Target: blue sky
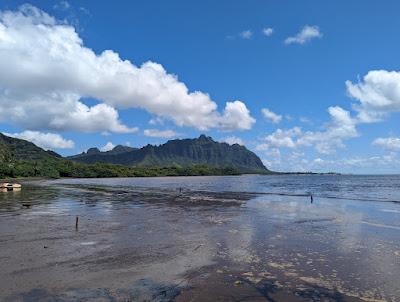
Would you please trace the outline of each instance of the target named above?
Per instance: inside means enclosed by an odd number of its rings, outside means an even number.
[[[5,1],[0,4],[0,70],[0,104],[12,107],[0,113],[0,125],[3,132],[27,139],[65,155],[75,154],[93,146],[109,148],[120,143],[138,147],[148,143],[159,144],[173,138],[195,137],[204,132],[219,141],[240,142],[258,154],[271,169],[286,171],[333,171],[353,173],[400,173],[400,137],[399,122],[400,100],[400,81],[398,57],[400,52],[400,20],[397,15],[400,5],[398,1],[126,1],[113,3],[104,1],[30,1]],[[160,64],[141,68],[148,61]],[[113,55],[101,55],[106,50],[111,50]],[[117,64],[109,63],[117,55]],[[193,95],[194,91],[201,91],[202,95]],[[128,68],[123,60],[130,60]],[[87,50],[94,54],[86,57]]]

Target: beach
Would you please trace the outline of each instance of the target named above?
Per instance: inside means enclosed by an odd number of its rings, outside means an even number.
[[[189,177],[39,180],[24,181],[22,192],[8,192],[0,195],[0,301],[7,301],[400,301],[400,202],[399,176],[265,176],[249,175],[221,177]]]

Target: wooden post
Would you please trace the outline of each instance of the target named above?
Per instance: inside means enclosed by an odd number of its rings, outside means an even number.
[[[79,219],[77,215],[76,217],[76,223],[75,226],[77,230],[78,228],[78,223]]]

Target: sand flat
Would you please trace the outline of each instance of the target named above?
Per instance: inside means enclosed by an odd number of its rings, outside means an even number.
[[[28,182],[20,193],[0,196],[0,301],[38,301],[47,299],[61,301],[235,301],[251,297],[251,301],[398,301],[400,296],[400,257],[400,237],[394,216],[400,205],[380,202],[315,198],[313,204],[301,196],[278,196],[245,192],[222,192],[186,188],[180,194],[177,185],[155,187],[113,186],[79,183],[67,184],[56,182]],[[21,205],[29,201],[33,206],[26,208]],[[79,226],[75,227],[75,216],[79,216]]]

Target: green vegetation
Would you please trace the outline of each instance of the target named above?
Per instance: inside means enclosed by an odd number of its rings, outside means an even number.
[[[66,159],[51,151],[46,151],[27,141],[6,136],[0,133],[0,178],[33,177],[46,177],[55,178],[64,177],[87,178],[116,177],[178,176],[217,175],[236,175],[244,173],[271,173],[263,165],[260,159],[253,153],[242,146],[237,145],[231,146],[227,144],[215,142],[209,137],[201,136],[197,139],[189,140],[174,140],[160,146],[146,146],[140,149],[118,146],[109,152],[101,152],[97,149],[93,148],[86,153]]]
[[[148,145],[138,149],[120,146],[115,147],[112,151],[101,152],[96,148],[89,149],[88,151],[68,158],[72,160],[84,163],[96,163],[100,162],[138,167],[143,166],[147,167],[151,166],[162,167],[171,166],[186,167],[190,167],[194,165],[204,165],[218,167],[232,167],[243,173],[267,173],[269,172],[263,164],[259,157],[245,147],[237,144],[231,145],[214,141],[211,137],[202,135],[198,138],[192,139],[181,139],[171,140],[166,143],[159,146]]]
[[[56,153],[52,151],[46,151],[38,147],[32,143],[27,141],[6,136],[0,133],[0,163],[15,161],[39,161],[48,159],[61,158],[61,156]]]
[[[117,177],[139,177],[162,176],[189,176],[212,175],[237,175],[241,173],[236,169],[228,167],[222,168],[203,165],[194,165],[190,167],[181,167],[177,166],[163,167],[147,167],[143,166],[137,167],[129,167],[121,165],[117,165],[104,163],[88,164],[79,163],[61,159],[59,160],[23,161],[19,161],[11,163],[4,163],[0,164],[0,178],[31,177],[45,177],[56,178],[63,177],[86,178]]]

